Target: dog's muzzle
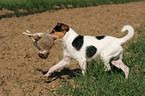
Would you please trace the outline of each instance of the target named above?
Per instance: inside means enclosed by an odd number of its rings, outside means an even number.
[[[39,57],[43,59],[47,59],[49,54],[49,51],[47,54],[39,53],[38,54]]]

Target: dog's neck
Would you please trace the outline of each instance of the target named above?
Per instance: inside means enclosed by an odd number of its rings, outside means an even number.
[[[62,40],[64,42],[68,41],[69,40],[70,41],[75,40],[73,39],[79,35],[71,28],[69,28],[69,30],[65,35]]]

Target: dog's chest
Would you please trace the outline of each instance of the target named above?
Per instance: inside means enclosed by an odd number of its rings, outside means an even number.
[[[67,44],[63,42],[63,49],[66,50],[67,48]]]

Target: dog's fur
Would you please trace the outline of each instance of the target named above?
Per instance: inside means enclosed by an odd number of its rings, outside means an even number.
[[[40,58],[46,59],[48,56],[51,48],[53,47],[54,43],[54,37],[53,39],[50,35],[49,37],[49,34],[43,33],[38,33],[30,34],[30,31],[26,30],[26,32],[21,33],[24,35],[29,35],[27,36],[31,37],[32,40],[34,45],[35,45],[35,47],[39,49],[39,50],[38,54]]]
[[[132,26],[128,25],[126,25],[122,28],[121,32],[128,30],[128,34],[124,37],[122,38],[118,38],[110,36],[83,36],[79,35],[71,28],[69,26],[62,23],[57,23],[57,25],[55,26],[50,34],[52,37],[56,37],[62,41],[63,45],[63,59],[57,64],[50,68],[48,72],[44,75],[46,76],[50,76],[52,72],[53,72],[58,69],[70,64],[71,59],[74,59],[79,62],[79,64],[82,70],[83,75],[85,74],[86,68],[86,62],[97,57],[97,56],[100,57],[103,62],[105,66],[105,71],[107,71],[111,69],[109,62],[110,64],[110,62],[117,67],[122,69],[123,70],[125,74],[125,77],[127,80],[129,72],[129,68],[122,62],[123,50],[121,44],[125,43],[126,41],[132,38],[134,34],[134,30]]]

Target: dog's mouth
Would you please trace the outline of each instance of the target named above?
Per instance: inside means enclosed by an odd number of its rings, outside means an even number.
[[[57,40],[58,38],[56,36],[52,36],[50,33],[49,36],[53,38],[53,42]]]
[[[49,54],[49,51],[47,54],[39,53],[38,54],[39,57],[43,59],[47,59]]]
[[[57,37],[53,37],[53,41],[57,40]]]

